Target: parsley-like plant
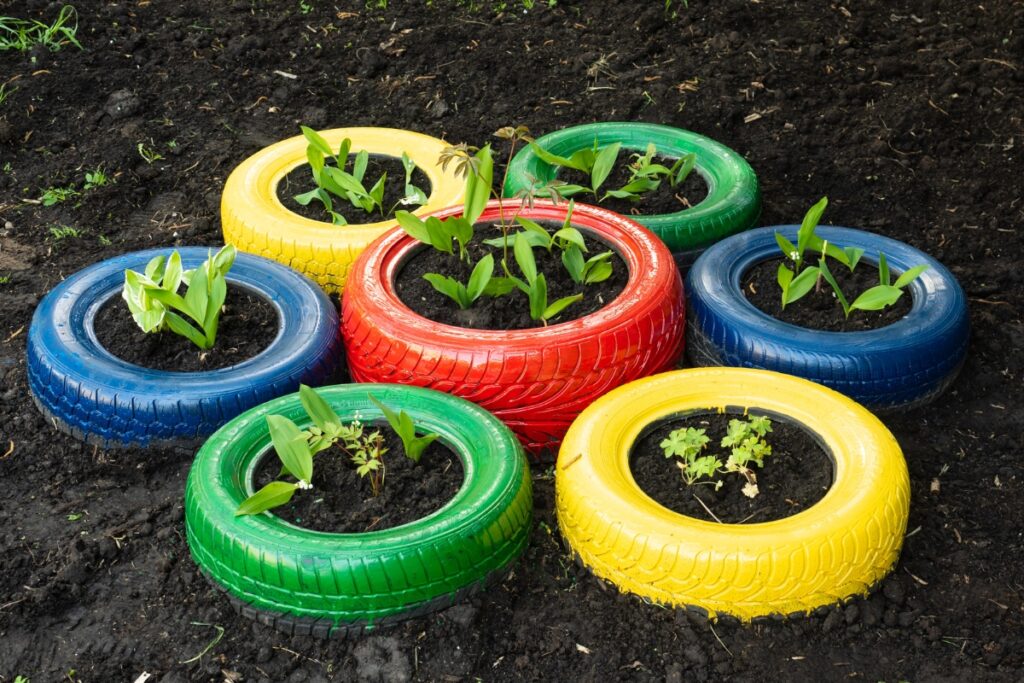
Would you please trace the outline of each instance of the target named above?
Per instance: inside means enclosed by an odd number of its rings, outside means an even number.
[[[689,427],[672,431],[660,444],[666,458],[678,457],[677,463],[687,484],[692,485],[702,478],[713,479],[716,475],[726,473],[738,473],[747,480],[742,490],[745,495],[752,498],[759,494],[756,477],[752,466],[763,467],[763,458],[773,451],[764,437],[772,431],[769,417],[751,415],[745,420],[734,419],[730,420],[726,436],[721,439],[720,446],[731,449],[724,462],[719,455],[701,455],[710,441],[706,434],[706,430]],[[716,490],[724,483],[721,479],[714,482]]]

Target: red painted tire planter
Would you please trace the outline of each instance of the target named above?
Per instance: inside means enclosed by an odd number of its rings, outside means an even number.
[[[630,270],[625,290],[607,306],[582,318],[545,327],[510,331],[465,329],[434,322],[416,314],[399,300],[392,282],[406,259],[422,245],[399,229],[388,232],[363,252],[352,269],[342,303],[342,328],[351,376],[354,381],[411,384],[448,392],[477,403],[497,415],[513,429],[534,457],[553,457],[570,423],[590,402],[621,384],[672,368],[682,352],[685,317],[681,278],[669,251],[657,237],[634,221],[598,207],[576,205],[572,223],[604,241],[618,252]],[[521,213],[535,220],[564,221],[565,206],[538,205]],[[479,222],[498,220],[498,201],[491,201]],[[462,212],[460,206],[433,214],[441,218]]]

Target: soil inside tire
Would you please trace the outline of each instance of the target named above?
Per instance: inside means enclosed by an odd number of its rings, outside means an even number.
[[[707,196],[708,192],[706,183],[695,167],[682,183],[673,188],[664,178],[658,188],[652,191],[642,194],[640,200],[635,202],[626,199],[610,198],[599,201],[585,192],[574,197],[578,201],[595,204],[626,216],[645,215],[649,216],[675,213],[695,206]],[[631,173],[628,161],[628,155],[635,153],[630,150],[620,149],[618,162],[598,191],[602,194],[607,191],[625,186],[631,179]],[[588,175],[574,169],[559,168],[556,177],[568,183],[590,187],[590,179]],[[671,168],[677,159],[655,155],[654,162]]]
[[[170,331],[146,334],[136,324],[127,306],[118,294],[111,297],[97,312],[93,325],[98,342],[110,353],[127,362],[154,370],[181,372],[204,372],[236,365],[257,355],[267,348],[276,336],[280,325],[278,314],[270,302],[247,289],[229,284],[224,309],[221,314],[215,343],[212,349],[204,351],[195,346],[191,341]]]
[[[781,303],[781,292],[777,280],[777,271],[782,258],[760,261],[741,277],[742,292],[749,302],[767,315],[787,323],[815,330],[846,332],[873,330],[893,324],[905,316],[912,309],[913,297],[907,289],[894,304],[878,311],[853,310],[848,319],[844,317],[842,307],[829,284],[822,279],[820,288],[814,288],[805,297],[782,308]],[[829,268],[850,304],[860,294],[879,283],[877,265],[863,260],[852,273],[842,264],[830,261]],[[893,273],[893,282],[899,274]]]
[[[317,531],[333,533],[359,533],[389,529],[420,519],[439,509],[455,496],[464,481],[464,473],[460,457],[438,439],[425,449],[418,464],[406,457],[401,439],[386,425],[365,425],[365,434],[379,428],[387,450],[384,455],[385,473],[381,495],[373,496],[368,478],[359,477],[349,458],[337,445],[316,455],[312,490],[298,491],[288,503],[272,510],[273,514],[297,526]],[[280,471],[280,460],[269,450],[263,457],[254,474],[255,491],[276,478]]]
[[[335,211],[344,216],[349,223],[356,224],[384,221],[393,218],[395,209],[415,210],[419,205],[401,205],[397,203],[404,197],[405,171],[400,158],[383,155],[370,155],[363,181],[365,189],[370,190],[383,173],[387,173],[382,204],[385,213],[376,212],[369,214],[342,198],[331,196]],[[295,200],[294,196],[316,188],[308,164],[301,164],[286,175],[279,183],[276,189],[279,201],[289,210],[311,220],[331,223],[331,217],[321,202],[316,199],[304,206]],[[412,173],[411,182],[429,197],[433,185],[425,174],[418,166]],[[352,154],[348,158],[345,169],[350,172],[356,155]]]
[[[473,267],[487,254],[492,254],[495,261],[494,277],[501,276],[502,248],[483,245],[478,236],[468,247],[470,264],[459,259],[457,253],[450,255],[428,247],[418,250],[401,265],[394,284],[396,293],[403,303],[418,314],[436,322],[463,328],[498,330],[525,329],[544,326],[543,321],[530,319],[528,297],[517,289],[502,297],[481,296],[468,310],[459,309],[453,300],[437,291],[422,276],[428,273],[437,273],[452,277],[463,284],[467,283]],[[556,246],[550,253],[541,247],[533,250],[538,272],[544,274],[547,285],[547,298],[549,305],[563,297],[583,293],[583,298],[564,309],[562,313],[549,320],[549,324],[565,322],[586,316],[612,302],[623,290],[628,280],[628,268],[620,256],[612,249],[612,274],[606,281],[585,285],[574,283],[561,261],[561,253]],[[589,252],[583,256],[587,258],[611,249],[582,228]],[[488,238],[502,234],[497,224],[477,224],[476,235]],[[515,277],[522,277],[512,255],[510,238],[509,267]],[[549,232],[562,228],[561,224],[540,221]],[[508,232],[512,235],[521,229],[517,226]]]
[[[830,488],[833,477],[832,459],[804,427],[772,417],[772,430],[765,438],[773,452],[764,458],[764,467],[754,467],[759,493],[752,499],[741,492],[747,480],[738,473],[719,474],[715,480],[724,482],[718,490],[705,477],[689,487],[682,477],[678,457],[666,458],[659,444],[674,430],[689,427],[704,429],[710,440],[701,455],[717,455],[724,463],[730,449],[719,446],[731,420],[741,415],[715,412],[688,415],[660,422],[634,443],[630,456],[631,469],[637,485],[649,496],[664,507],[693,518],[730,524],[767,522],[792,516],[817,503]]]

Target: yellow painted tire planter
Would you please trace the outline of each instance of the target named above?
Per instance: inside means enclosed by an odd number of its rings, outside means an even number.
[[[556,467],[556,507],[561,531],[578,557],[596,575],[615,583],[619,588],[663,604],[696,608],[711,616],[732,615],[744,621],[763,616],[805,613],[867,591],[887,574],[899,557],[909,508],[909,474],[898,443],[882,423],[863,407],[834,391],[799,378],[761,370],[733,368],[697,368],[655,375],[617,388],[587,407],[571,426],[562,444]],[[629,451],[646,427],[667,417],[724,408],[753,410],[805,426],[833,456],[833,485],[818,503],[789,518],[757,524],[718,524],[681,515],[657,504],[637,487],[630,472]]]
[[[225,241],[241,250],[278,261],[308,276],[329,292],[342,291],[350,266],[366,246],[388,229],[398,224],[394,220],[339,226],[306,218],[287,209],[277,197],[277,184],[294,169],[306,163],[306,139],[300,135],[264,148],[241,163],[227,178],[221,202],[222,227]],[[346,136],[351,139],[353,152],[365,149],[372,154],[399,157],[405,152],[432,183],[428,202],[413,212],[418,215],[431,213],[461,202],[465,183],[454,175],[454,164],[444,173],[438,164],[439,155],[448,143],[432,137],[406,130],[364,127],[335,129],[319,132],[335,150]]]

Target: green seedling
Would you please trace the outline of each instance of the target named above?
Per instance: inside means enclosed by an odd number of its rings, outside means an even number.
[[[158,256],[151,259],[143,273],[126,270],[122,297],[126,302],[136,322],[144,333],[158,332],[167,329],[187,338],[203,351],[212,348],[215,342],[220,313],[226,296],[226,275],[233,264],[237,251],[232,245],[227,245],[194,270],[183,271],[179,254],[175,250],[169,258]],[[184,283],[188,286],[184,296],[177,294],[179,286]]]
[[[464,285],[451,277],[433,273],[429,273],[422,275],[432,286],[436,290],[452,299],[463,310],[470,308],[475,301],[483,294],[488,293],[494,296],[497,291],[493,288],[489,288],[493,280],[494,260],[492,254],[486,254],[476,265],[471,272],[468,282]]]
[[[297,490],[312,489],[313,467],[313,454],[305,436],[294,422],[282,415],[267,415],[266,419],[273,447],[282,464],[282,472],[297,480],[293,482],[277,480],[270,482],[245,500],[236,510],[235,516],[258,514],[289,502]]]
[[[54,242],[58,242],[70,238],[77,238],[82,236],[83,232],[75,227],[67,225],[51,225],[48,230]]]
[[[514,285],[528,296],[530,308],[530,315],[532,320],[540,320],[546,325],[550,319],[555,317],[571,304],[582,299],[583,294],[577,294],[561,298],[552,303],[548,304],[547,287],[545,276],[537,271],[536,263],[532,248],[528,240],[522,233],[518,233],[514,241],[514,254],[515,260],[525,280],[507,273],[507,277]]]
[[[6,84],[0,84],[0,106],[2,106],[6,100],[18,90],[18,88],[13,88],[9,90],[6,89]]]
[[[731,450],[724,463],[717,455],[700,455],[710,441],[703,429],[689,428],[674,430],[659,444],[666,458],[679,457],[677,464],[687,485],[692,485],[702,478],[713,479],[719,473],[738,473],[747,480],[742,490],[745,495],[752,498],[758,495],[756,476],[751,466],[763,467],[763,458],[771,453],[771,447],[763,437],[772,431],[770,418],[750,415],[746,420],[730,419],[726,436],[721,439],[720,446]],[[723,480],[713,481],[716,490],[722,486]]]
[[[47,188],[42,194],[39,199],[42,205],[48,207],[63,202],[80,194],[72,185],[65,187],[55,187]]]
[[[90,171],[85,173],[85,182],[82,188],[86,191],[105,186],[111,182],[110,178],[105,174],[101,167],[97,167],[94,171]]]
[[[396,413],[373,396],[368,394],[369,399],[382,411],[389,424],[402,440],[406,456],[418,464],[425,448],[440,436],[436,433],[428,433],[421,436],[416,436],[416,427],[411,417],[403,409]]]
[[[58,51],[69,44],[82,49],[76,37],[78,25],[76,11],[73,6],[66,5],[61,8],[56,19],[51,23],[5,16],[0,16],[0,51],[13,50],[24,52],[37,45],[41,45],[53,52]]]
[[[300,126],[302,132],[307,141],[306,154],[316,189],[294,196],[294,200],[305,207],[314,200],[319,200],[335,225],[345,225],[349,222],[344,216],[335,210],[334,199],[342,199],[368,214],[378,210],[383,216],[386,212],[383,203],[387,174],[383,173],[369,189],[364,183],[369,157],[368,150],[360,150],[354,154],[351,170],[347,171],[352,142],[348,137],[342,141],[336,154],[325,139],[317,132],[306,126]],[[415,169],[415,165],[404,152],[401,159],[405,170],[405,196],[398,202],[404,205],[426,203],[425,192],[411,184],[412,173]]]
[[[142,142],[137,143],[137,151],[141,158],[148,164],[152,164],[165,158],[157,152],[153,147],[148,146]]]
[[[660,184],[662,179],[668,180],[671,187],[674,188],[683,183],[695,167],[696,157],[694,153],[686,154],[676,160],[670,168],[653,161],[656,154],[656,147],[653,143],[649,143],[644,154],[635,154],[631,157],[635,160],[630,164],[631,182],[639,180],[648,180],[655,181]]]
[[[12,277],[9,273],[8,275],[4,275],[0,276],[0,285],[4,285],[10,283]]]
[[[893,284],[891,277],[891,273],[884,253],[879,253],[879,284],[864,291],[850,304],[829,268],[823,255],[820,259],[818,269],[820,274],[831,287],[843,309],[845,317],[848,319],[852,311],[856,310],[871,311],[880,310],[895,303],[902,295],[903,289],[907,286],[929,267],[926,263],[909,269],[898,277]]]

